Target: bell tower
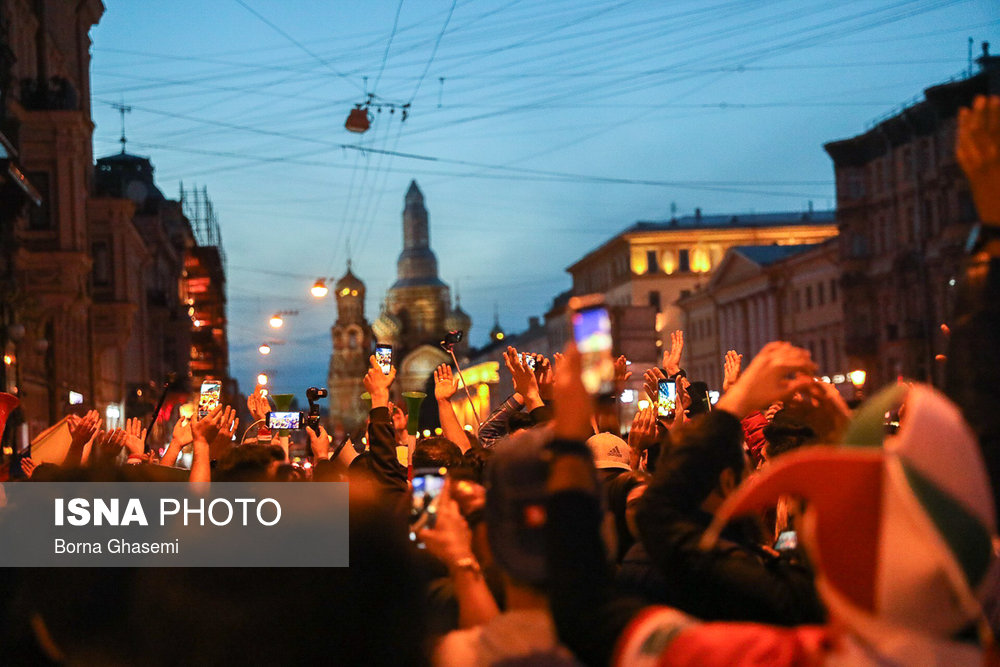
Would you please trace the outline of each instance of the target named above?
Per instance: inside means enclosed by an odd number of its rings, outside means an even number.
[[[359,396],[364,392],[362,379],[367,370],[369,357],[372,349],[372,331],[364,316],[365,284],[352,273],[349,259],[346,274],[338,280],[334,288],[337,307],[337,318],[331,330],[333,350],[330,360],[327,385],[329,390],[329,432],[333,432],[338,424],[348,431],[355,429],[365,418],[364,406]]]

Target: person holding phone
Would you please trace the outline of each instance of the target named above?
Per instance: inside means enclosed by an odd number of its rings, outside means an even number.
[[[389,389],[396,377],[396,369],[391,366],[388,374],[384,373],[374,354],[369,359],[370,366],[363,380],[364,385],[371,397],[371,407],[367,432],[369,451],[369,474],[365,477],[366,483],[370,484],[380,506],[386,509],[397,523],[397,529],[403,534],[406,529],[410,500],[410,491],[407,479],[407,469],[398,462],[396,451],[396,431],[389,408]]]

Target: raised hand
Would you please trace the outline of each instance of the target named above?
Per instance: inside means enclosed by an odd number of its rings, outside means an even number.
[[[318,436],[311,427],[306,429],[310,442],[310,447],[315,461],[324,460],[329,458],[330,442],[330,437],[324,427],[320,424]]]
[[[441,401],[450,400],[457,390],[459,384],[459,380],[457,376],[452,374],[452,370],[449,364],[441,364],[434,370],[434,380],[435,384],[434,393],[436,400]]]
[[[130,455],[137,455],[141,456],[144,452],[144,446],[147,430],[142,427],[142,421],[138,418],[131,418],[127,420],[125,430],[126,436],[125,443]]]
[[[650,401],[655,404],[658,399],[659,380],[667,379],[662,370],[659,368],[653,367],[644,372],[643,378],[644,382],[643,386],[646,394]]]
[[[258,421],[266,419],[266,414],[272,410],[268,399],[264,393],[264,389],[263,385],[257,384],[253,392],[247,398],[247,407],[254,421]]]
[[[614,362],[614,380],[616,391],[616,396],[620,396],[624,390],[627,381],[632,376],[632,372],[629,368],[629,363],[624,355],[620,355]]]
[[[223,411],[218,421],[219,428],[217,434],[210,442],[210,452],[213,459],[220,459],[233,445],[233,436],[237,432],[239,425],[239,420],[236,411],[232,408],[227,406]]]
[[[180,418],[176,422],[172,432],[171,443],[175,443],[181,447],[191,443],[193,435],[190,421],[185,418]]]
[[[680,369],[680,361],[684,345],[684,336],[682,330],[676,330],[671,333],[671,345],[669,349],[663,353],[662,365],[667,374],[671,376],[675,375]]]
[[[20,463],[22,472],[26,478],[30,479],[37,465],[30,457],[22,457]]]
[[[634,452],[641,452],[656,443],[658,438],[657,429],[657,421],[656,408],[653,406],[638,410],[634,416],[628,437],[628,443]]]
[[[741,371],[742,355],[733,350],[728,350],[724,360],[724,377],[722,389],[724,393],[737,382]]]
[[[540,396],[543,401],[551,401],[554,397],[554,369],[552,363],[544,356],[538,354],[535,367],[535,374]]]
[[[95,410],[90,410],[83,418],[72,416],[69,422],[71,437],[71,447],[81,448],[94,437],[100,426],[100,414]]]
[[[219,433],[221,426],[223,407],[220,403],[203,418],[199,419],[196,417],[192,418],[191,427],[193,438],[193,442],[207,444],[212,442]]]
[[[372,398],[372,408],[381,407],[387,407],[389,395],[389,389],[396,376],[396,368],[392,365],[388,374],[383,373],[382,369],[378,364],[374,355],[369,358],[370,366],[363,380],[364,386]]]
[[[555,404],[555,436],[559,438],[584,442],[594,433],[593,422],[594,407],[592,398],[584,387],[581,375],[581,355],[572,341],[567,345],[564,357],[556,368],[555,387],[559,398]]]
[[[537,380],[533,371],[526,364],[522,362],[520,355],[515,347],[509,346],[503,354],[505,364],[512,377],[514,389],[518,393],[525,397],[531,391],[537,392]]]
[[[116,458],[126,443],[127,434],[125,430],[121,429],[115,429],[108,431],[99,431],[95,437],[91,456],[93,461],[102,460],[110,460]]]
[[[434,528],[425,528],[419,531],[418,537],[426,546],[427,550],[450,568],[457,566],[462,559],[473,558],[472,545],[472,535],[467,523],[460,511],[458,503],[450,497],[450,487],[453,481],[447,480],[437,500],[437,516]]]
[[[977,211],[983,224],[1000,225],[1000,96],[976,96],[972,108],[959,108],[956,138],[956,157],[968,179]]]
[[[741,418],[756,410],[762,410],[775,401],[785,399],[813,382],[816,366],[812,361],[809,352],[785,342],[774,341],[767,344],[756,356],[731,389],[720,398],[716,408],[728,411]]]

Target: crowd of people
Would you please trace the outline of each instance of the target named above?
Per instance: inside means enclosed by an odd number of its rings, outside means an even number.
[[[0,569],[0,664],[297,664],[311,659],[335,664],[542,665],[949,665],[1000,664],[1000,570],[996,567],[1000,441],[998,392],[1000,301],[1000,98],[991,96],[960,112],[957,152],[984,224],[968,260],[962,301],[952,323],[946,388],[899,382],[852,410],[833,386],[817,379],[809,352],[784,341],[770,342],[746,364],[737,350],[720,359],[725,379],[717,404],[707,400],[707,386],[683,371],[683,332],[675,332],[661,366],[644,371],[649,403],[627,424],[618,424],[616,398],[632,370],[624,356],[614,361],[618,391],[602,397],[589,394],[581,377],[581,354],[573,343],[551,359],[508,348],[503,358],[515,392],[473,432],[462,427],[451,405],[460,380],[448,364],[433,372],[441,435],[414,437],[404,405],[392,402],[396,369],[383,370],[373,355],[364,383],[372,405],[360,441],[335,442],[323,427],[305,429],[310,451],[303,465],[292,465],[287,438],[241,427],[231,405],[178,421],[165,448],[148,452],[143,424],[131,419],[123,429],[104,429],[97,411],[68,418],[71,441],[61,464],[20,461],[26,481],[157,481],[168,468],[198,487],[228,481],[348,482],[350,490],[350,567],[320,569]],[[676,408],[665,416],[656,409],[661,379],[676,383]],[[255,424],[272,409],[260,387],[247,401]],[[189,466],[176,463],[189,450]]]

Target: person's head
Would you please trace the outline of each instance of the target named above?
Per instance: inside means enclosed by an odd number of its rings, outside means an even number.
[[[617,541],[617,554],[616,561],[620,563],[628,550],[638,538],[634,517],[637,502],[647,486],[647,481],[640,473],[628,472],[620,475],[609,482],[606,488],[608,507],[614,518]]]
[[[460,464],[462,460],[462,453],[460,448],[454,443],[446,438],[438,436],[423,439],[417,442],[412,458],[412,465],[414,469],[421,468],[451,468]]]
[[[548,463],[544,453],[547,435],[537,430],[531,429],[503,439],[497,443],[486,467],[484,482],[486,489],[485,517],[488,540],[496,562],[512,582],[532,587],[541,587],[546,580],[545,523],[545,505],[547,497]]]
[[[483,475],[486,464],[493,450],[487,449],[480,447],[473,447],[466,451],[462,456],[461,464],[458,469],[454,470],[451,475],[453,477],[463,478],[481,484],[483,480]]]
[[[741,435],[715,420],[695,419],[672,431],[672,446],[661,453],[657,466],[657,478],[663,481],[670,505],[684,511],[691,511],[700,508],[710,511],[735,490],[749,470],[749,463],[743,448]]]
[[[601,478],[605,483],[621,474],[631,471],[630,459],[631,449],[626,441],[612,433],[599,433],[590,437],[586,443],[593,453],[595,466]]]
[[[709,390],[707,383],[700,381],[695,381],[690,384],[687,389],[687,394],[690,399],[690,406],[688,411],[691,416],[693,416],[710,411]]]
[[[263,481],[273,478],[279,466],[284,459],[284,452],[280,446],[244,445],[230,449],[218,463],[217,467],[213,473],[213,479],[217,481],[234,482],[244,482]]]
[[[764,427],[763,434],[767,443],[765,450],[765,458],[769,461],[783,454],[808,444],[815,444],[816,434],[812,428],[798,420],[786,409],[781,409],[775,413],[771,422]]]

